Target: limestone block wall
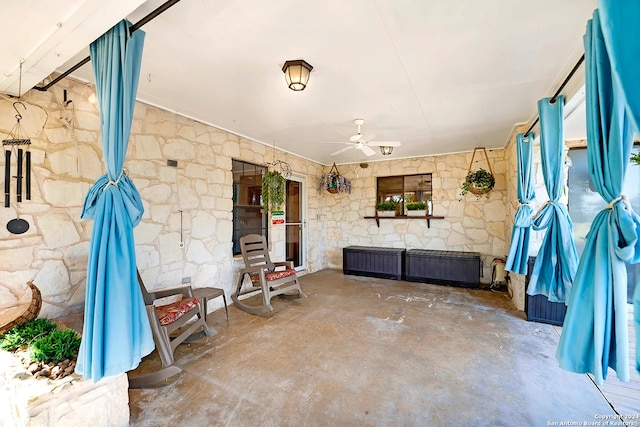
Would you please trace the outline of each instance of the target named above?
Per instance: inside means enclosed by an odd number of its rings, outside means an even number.
[[[277,150],[277,158],[291,164],[295,176],[302,180],[306,193],[307,234],[306,271],[313,272],[325,268],[342,268],[342,247],[356,245],[479,251],[485,264],[483,282],[489,282],[492,258],[506,256],[512,215],[505,207],[513,204],[511,168],[514,158],[509,148],[490,151],[489,156],[496,178],[496,186],[487,198],[468,195],[460,201],[460,186],[466,175],[472,153],[465,153],[371,162],[365,170],[357,164],[339,165],[340,172],[353,181],[353,193],[335,195],[317,189],[319,177],[329,167]],[[237,271],[242,265],[241,258],[232,256],[232,158],[259,164],[273,160],[273,148],[173,113],[138,102],[135,109],[133,126],[125,166],[141,195],[145,211],[141,223],[135,230],[137,262],[147,286],[151,289],[179,284],[188,276],[193,287],[216,286],[230,292],[235,283]],[[31,279],[41,288],[43,299],[42,316],[55,318],[79,308],[84,301],[87,258],[92,222],[79,219],[84,197],[96,178],[104,173],[97,107],[87,101],[94,87],[66,78],[48,92],[30,91],[22,98],[27,107],[22,124],[31,140],[33,182],[32,200],[0,209],[0,225],[19,215],[30,223],[30,231],[21,235],[10,234],[3,225],[0,229],[0,309],[17,305],[24,294],[24,283]],[[431,221],[431,229],[422,219],[382,220],[379,229],[374,220],[363,217],[374,215],[377,176],[433,173],[434,214],[446,218]],[[12,100],[0,97],[0,134],[4,138],[15,124]],[[284,225],[270,225],[271,258],[278,261],[284,258]],[[73,102],[65,108],[61,101],[64,88]],[[168,159],[178,161],[178,167],[167,166]],[[210,306],[214,310],[221,301],[216,299]],[[486,167],[482,158],[477,167]]]
[[[353,180],[352,194],[333,195],[325,191],[320,194],[325,204],[328,267],[333,268],[342,268],[342,248],[351,245],[453,250],[479,252],[485,265],[483,282],[490,282],[490,266],[494,257],[505,257],[507,248],[505,205],[507,201],[507,163],[504,149],[488,151],[489,158],[496,178],[495,188],[487,197],[477,198],[470,194],[461,199],[460,187],[467,173],[473,153],[463,153],[370,163],[365,170],[357,164],[339,166],[340,173]],[[399,219],[389,220],[381,219],[379,228],[373,219],[363,217],[375,215],[376,177],[413,174],[432,173],[433,183],[433,214],[446,218],[432,221],[429,229],[425,219]],[[483,155],[480,161],[472,168],[487,167]]]
[[[140,192],[145,211],[142,221],[134,230],[138,265],[149,289],[180,284],[183,278],[190,277],[193,287],[214,286],[230,291],[238,261],[232,254],[232,158],[260,164],[273,159],[273,149],[190,119],[138,102],[135,108],[134,119],[125,168]],[[41,316],[55,318],[81,307],[84,301],[87,258],[92,222],[80,219],[84,196],[97,177],[104,173],[97,107],[87,101],[93,90],[89,85],[66,79],[47,92],[30,91],[21,98],[27,108],[23,115],[22,124],[32,143],[32,200],[16,204],[14,183],[11,209],[0,208],[0,310],[17,305],[25,295],[24,284],[31,279],[41,289],[43,300]],[[307,254],[308,272],[325,267],[323,226],[321,200],[310,196],[307,206],[310,248]],[[308,194],[315,194],[315,176],[320,176],[320,164],[278,151],[278,158],[290,163],[294,173],[305,179]],[[4,140],[15,124],[13,100],[2,97],[0,101],[0,134]],[[280,261],[284,256],[284,227],[273,225],[270,234],[273,258]],[[18,215],[30,223],[29,231],[21,235],[10,234],[4,225]],[[72,103],[64,109],[61,99],[65,88]],[[178,167],[167,166],[167,159],[177,160]]]

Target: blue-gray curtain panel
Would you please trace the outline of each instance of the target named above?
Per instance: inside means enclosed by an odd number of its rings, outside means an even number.
[[[627,114],[633,125],[636,135],[640,135],[640,80],[637,75],[640,67],[640,9],[640,3],[636,0],[600,0],[600,14],[602,31],[612,68],[616,93],[620,93],[624,100]],[[634,319],[636,338],[636,358],[635,363],[637,372],[640,373],[640,283],[635,286],[633,298],[634,310]]]
[[[533,167],[533,147],[534,135],[532,131],[527,134],[523,133],[517,134],[516,139],[518,182],[518,198],[520,205],[515,215],[511,238],[510,248],[505,267],[505,269],[514,273],[523,275],[527,273],[527,264],[528,260],[533,210],[529,204],[535,197],[535,193]]]
[[[546,188],[550,199],[541,209],[533,221],[532,229],[546,231],[532,270],[527,291],[529,295],[545,294],[550,302],[563,302],[567,300],[578,265],[578,258],[573,237],[573,226],[565,205],[560,202],[564,186],[564,139],[563,126],[564,116],[563,112],[564,102],[564,96],[558,96],[553,104],[550,98],[541,99],[538,103],[540,122],[541,140],[540,145],[543,174]]]
[[[629,357],[627,306],[627,278],[625,262],[638,262],[640,255],[640,243],[638,239],[640,220],[621,193],[632,144],[632,134],[623,99],[613,82],[612,72],[600,25],[599,13],[597,9],[588,23],[584,39],[585,49],[587,132],[587,147],[591,179],[595,188],[608,204],[595,218],[589,231],[570,297],[561,337],[556,355],[562,368],[579,373],[592,373],[597,384],[602,384],[606,378],[608,366],[615,370],[618,378],[623,381],[629,381]]]
[[[133,229],[139,222],[144,211],[139,194],[134,184],[122,171],[128,144],[138,83],[144,38],[142,30],[129,35],[129,23],[122,21],[90,45],[90,52],[96,84],[104,162],[107,172],[95,182],[86,196],[82,213],[82,219],[94,219],[88,259],[84,324],[76,371],[86,379],[91,379],[95,382],[104,377],[123,373],[137,367],[142,357],[154,350],[154,343],[141,292],[137,280]]]

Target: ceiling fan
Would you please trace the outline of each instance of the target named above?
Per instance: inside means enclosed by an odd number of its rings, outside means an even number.
[[[341,149],[330,154],[330,155],[335,156],[353,148],[361,151],[367,156],[372,156],[376,153],[371,147],[373,146],[378,147],[382,146],[393,147],[397,147],[401,145],[401,142],[397,141],[371,141],[376,135],[367,135],[367,139],[365,139],[361,132],[361,127],[364,122],[364,119],[356,119],[352,122],[357,126],[357,133],[349,138],[349,142],[327,142],[333,144],[347,144],[347,147]]]

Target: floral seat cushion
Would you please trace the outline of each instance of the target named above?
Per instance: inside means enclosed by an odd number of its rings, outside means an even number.
[[[271,281],[295,275],[297,271],[294,269],[284,269],[286,270],[281,270],[270,272],[265,273],[265,278],[267,281]],[[257,283],[261,280],[258,273],[254,273],[250,275],[252,282]]]
[[[193,297],[188,297],[169,304],[156,307],[155,310],[161,325],[167,325],[172,323],[198,305],[198,299]]]

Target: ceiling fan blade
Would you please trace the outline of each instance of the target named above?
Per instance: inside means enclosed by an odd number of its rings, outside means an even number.
[[[365,155],[369,156],[373,156],[375,153],[375,151],[369,147],[365,145],[363,146],[362,146],[361,150]]]
[[[334,141],[326,141],[322,143],[331,144],[350,144],[350,142],[346,142],[344,141],[340,142]]]
[[[401,142],[397,141],[370,141],[367,145],[374,146],[387,146],[396,147],[401,146]]]
[[[337,155],[346,151],[354,147],[351,145],[348,146],[330,154],[332,156]]]

